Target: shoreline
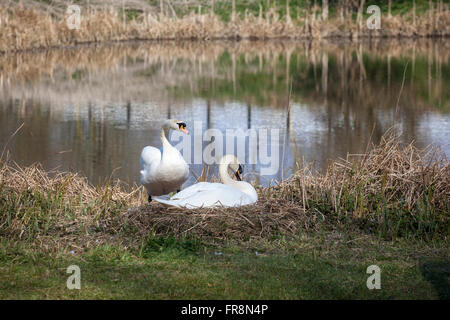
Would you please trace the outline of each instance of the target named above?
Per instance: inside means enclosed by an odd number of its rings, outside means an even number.
[[[442,0],[374,0],[369,4],[382,12],[383,30],[367,32],[366,0],[285,0],[146,1],[60,0],[21,0],[19,5],[7,0],[0,8],[0,299],[116,299],[333,300],[450,299],[450,149],[447,143],[450,105],[447,90],[450,50],[450,9]],[[159,146],[159,121],[170,118],[185,119],[191,133],[180,151],[188,162],[190,174],[182,189],[200,182],[219,182],[214,160],[222,150],[237,155],[244,169],[242,179],[254,186],[259,201],[247,206],[188,209],[166,206],[156,201],[148,202],[147,193],[138,180],[140,149],[147,145]],[[83,14],[79,30],[68,30],[69,4]],[[268,165],[278,171],[273,175],[263,169]]]
[[[399,36],[395,35],[389,36],[363,36],[356,39],[344,35],[340,36],[336,35],[328,37],[311,38],[307,37],[301,37],[295,38],[283,36],[268,38],[259,38],[251,37],[247,38],[225,37],[219,37],[211,39],[189,38],[131,38],[116,40],[92,41],[85,41],[59,45],[27,48],[14,50],[0,50],[0,55],[41,52],[53,50],[77,49],[85,46],[102,45],[106,46],[119,44],[145,43],[143,44],[154,43],[215,43],[226,42],[235,43],[239,43],[244,41],[249,42],[295,42],[299,43],[306,42],[316,42],[333,43],[344,42],[348,44],[357,44],[362,42],[367,43],[383,41],[413,41],[432,40],[434,41],[450,39],[450,34],[444,35],[409,36]]]
[[[290,38],[254,39],[245,39],[219,38],[210,40],[196,39],[137,39],[109,40],[98,42],[93,41],[44,47],[23,49],[14,51],[0,51],[0,56],[41,53],[53,51],[73,50],[77,50],[85,48],[118,47],[123,46],[160,45],[164,44],[181,46],[188,45],[219,45],[228,44],[232,45],[245,44],[277,44],[275,43],[299,45],[303,44],[326,45],[347,45],[351,46],[360,45],[377,45],[381,43],[387,44],[422,43],[431,41],[436,42],[450,40],[450,34],[445,36],[415,37],[368,37],[353,39],[344,37],[316,38],[307,39],[303,38],[294,39]]]

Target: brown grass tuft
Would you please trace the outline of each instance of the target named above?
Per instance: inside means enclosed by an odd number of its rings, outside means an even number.
[[[69,227],[75,224],[79,230],[85,227],[97,226],[100,221],[119,213],[133,205],[137,204],[140,189],[136,189],[131,192],[125,192],[121,181],[112,182],[108,181],[103,185],[95,187],[88,183],[87,178],[71,172],[45,172],[40,165],[36,164],[23,168],[4,160],[0,165],[0,209],[1,213],[0,224],[0,234],[8,234],[22,238],[30,238],[37,234],[45,234],[52,230]]]

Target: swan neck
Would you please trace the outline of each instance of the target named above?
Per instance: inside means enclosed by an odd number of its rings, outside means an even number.
[[[237,187],[235,186],[239,185],[239,182],[234,180],[229,176],[228,171],[228,167],[232,160],[227,160],[229,161],[225,161],[219,165],[219,174],[222,182],[227,185],[233,186]]]
[[[228,185],[233,187],[237,189],[246,194],[256,201],[258,197],[256,192],[254,188],[248,183],[244,181],[237,181],[231,178],[228,174],[228,168],[229,164],[234,160],[232,159],[228,160],[230,161],[224,161],[224,162],[220,164],[219,171],[220,177],[222,181],[225,185]]]
[[[160,135],[163,151],[163,156],[165,150],[173,148],[169,141],[167,137],[169,133],[169,129],[165,127],[164,126],[161,130]]]

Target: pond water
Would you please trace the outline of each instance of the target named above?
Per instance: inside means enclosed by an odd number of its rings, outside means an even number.
[[[364,152],[369,142],[377,143],[385,131],[395,125],[401,130],[403,143],[414,142],[419,148],[435,143],[450,155],[450,89],[449,41],[385,41],[364,43],[268,42],[144,42],[78,47],[0,56],[0,148],[8,150],[10,159],[23,166],[38,162],[46,169],[81,172],[95,185],[109,177],[118,178],[131,184],[139,183],[139,157],[143,146],[161,147],[159,136],[161,121],[170,118],[184,120],[191,134],[185,137],[172,132],[172,143],[180,147],[193,172],[185,186],[193,183],[202,170],[204,162],[211,163],[223,152],[239,153],[248,180],[264,185],[285,179],[305,163],[313,163],[318,170],[324,170],[330,160]],[[241,137],[250,132],[256,139],[244,138],[243,151],[236,146],[227,148],[227,133]],[[22,124],[21,130],[11,137]]]

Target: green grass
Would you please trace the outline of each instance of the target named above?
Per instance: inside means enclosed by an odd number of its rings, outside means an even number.
[[[446,299],[450,298],[448,278],[450,271],[450,261],[436,249],[406,246],[402,243],[382,243],[356,239],[343,245],[336,246],[331,242],[320,242],[324,239],[294,239],[283,242],[270,242],[254,244],[246,247],[233,244],[214,245],[206,244],[194,239],[149,238],[137,249],[123,248],[119,245],[93,248],[76,255],[67,254],[49,255],[22,243],[16,244],[2,242],[0,248],[0,299],[250,299]],[[374,263],[381,268],[381,290],[368,290],[366,286],[366,268]],[[66,268],[73,264],[79,265],[81,272],[81,290],[70,290],[66,288],[67,273]]]

